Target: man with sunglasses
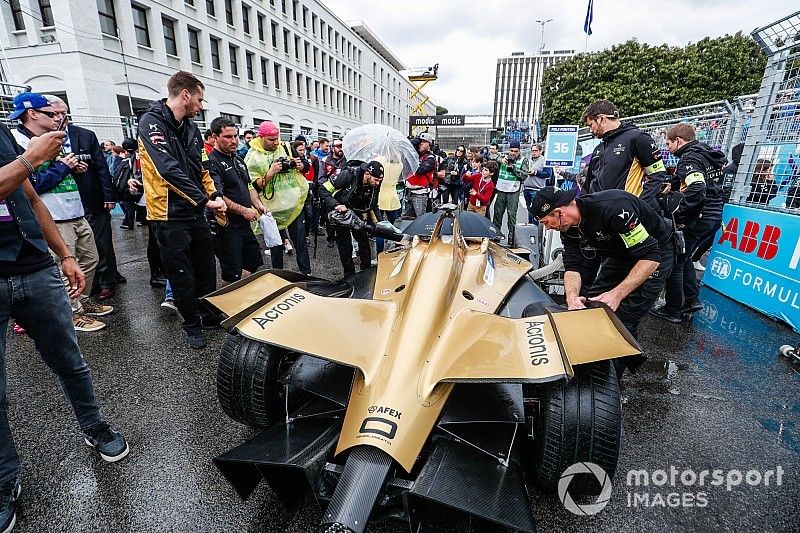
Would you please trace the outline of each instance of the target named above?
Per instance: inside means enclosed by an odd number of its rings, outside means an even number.
[[[625,191],[609,190],[583,195],[576,199],[576,189],[564,190],[550,186],[540,190],[533,200],[531,214],[548,229],[559,230],[564,248],[564,283],[567,305],[570,310],[584,308],[587,300],[604,303],[610,307],[629,331],[635,336],[640,320],[650,309],[665,285],[673,265],[675,252],[672,242],[672,224],[641,199]],[[599,274],[588,292],[588,298],[581,296],[581,279],[580,270],[588,248],[602,262]]]

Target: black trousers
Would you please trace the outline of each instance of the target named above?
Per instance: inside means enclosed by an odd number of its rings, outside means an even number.
[[[147,255],[150,271],[150,280],[164,275],[164,270],[162,264],[159,246],[153,226],[148,225],[148,236]]]
[[[216,289],[216,265],[212,235],[207,221],[202,217],[189,221],[150,221],[157,239],[164,270],[172,289],[175,303],[184,321],[183,327],[187,334],[195,335],[202,333],[202,322],[213,323],[217,317],[198,299]]]
[[[697,303],[699,294],[699,287],[695,273],[692,258],[697,247],[710,237],[711,239],[720,226],[721,221],[717,219],[707,219],[701,218],[696,220],[691,224],[683,229],[686,248],[685,253],[676,259],[676,263],[669,277],[666,287],[664,311],[677,316],[686,303]]]
[[[671,242],[662,246],[661,262],[657,270],[621,302],[616,312],[617,316],[634,337],[636,337],[639,323],[642,318],[654,304],[666,283],[674,264],[675,256],[674,247]],[[599,272],[588,293],[589,297],[599,295],[614,288],[626,278],[637,261],[627,258],[605,257],[601,262]]]
[[[94,278],[94,285],[100,289],[112,289],[116,287],[119,274],[117,268],[117,262],[113,245],[111,223],[111,216],[109,210],[104,209],[101,213],[87,213],[85,217],[89,223],[93,231],[99,259]]]
[[[299,271],[303,274],[311,274],[311,265],[306,236],[306,229],[305,218],[302,213],[285,229],[295,249],[296,259]],[[284,247],[282,244],[270,249],[272,268],[277,269],[284,269],[283,257],[284,251]]]
[[[363,232],[354,232],[348,229],[336,227],[336,239],[339,256],[343,267],[345,276],[355,273],[355,267],[352,255],[353,251],[351,236],[355,239],[359,247],[358,254],[360,261],[360,269],[362,270],[370,267],[372,259],[369,236]]]

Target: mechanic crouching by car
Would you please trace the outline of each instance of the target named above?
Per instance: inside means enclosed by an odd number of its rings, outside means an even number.
[[[664,287],[673,265],[675,256],[671,223],[654,210],[644,201],[630,193],[616,189],[587,194],[576,199],[576,189],[564,190],[552,186],[541,189],[532,202],[531,212],[546,228],[560,231],[564,249],[564,283],[567,305],[570,310],[585,308],[587,299],[581,296],[581,266],[584,260],[593,260],[596,253],[601,260],[600,272],[588,290],[588,300],[606,303],[635,337],[640,320],[650,309]]]
[[[360,218],[371,224],[377,223],[379,189],[384,175],[383,166],[377,160],[366,164],[355,162],[348,163],[347,168],[323,184],[319,190],[320,198],[328,210],[343,213],[350,209]],[[361,270],[371,267],[370,237],[367,233],[338,226],[336,230],[336,241],[345,276],[355,273],[351,235],[357,243]]]

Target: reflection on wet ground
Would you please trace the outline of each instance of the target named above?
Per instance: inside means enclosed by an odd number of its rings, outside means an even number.
[[[81,347],[92,369],[104,414],[124,430],[131,444],[131,458],[115,465],[102,463],[84,446],[55,379],[38,358],[29,339],[8,333],[9,413],[23,463],[23,494],[16,533],[91,531],[206,532],[314,531],[321,512],[310,501],[297,516],[287,516],[270,490],[262,484],[246,503],[241,501],[211,463],[212,458],[253,435],[253,431],[225,417],[215,399],[216,355],[225,336],[221,331],[208,335],[209,348],[198,352],[185,348],[178,318],[159,306],[164,290],[149,287],[146,257],[146,227],[130,232],[115,232],[120,269],[130,280],[111,303],[117,308],[104,332],[79,335]],[[556,496],[531,492],[533,512],[541,531],[685,531],[752,530],[797,531],[800,523],[798,471],[800,408],[799,366],[777,355],[780,344],[799,344],[800,338],[785,327],[705,288],[701,290],[704,309],[689,323],[674,325],[647,316],[640,327],[641,341],[650,357],[638,374],[624,377],[624,443],[611,500],[602,513],[587,519],[567,513]],[[679,468],[766,469],[780,465],[787,471],[781,487],[741,487],[737,490],[709,489],[706,508],[629,508],[626,473],[638,469],[668,469],[671,464]],[[322,237],[319,255],[314,264],[315,273],[342,273],[335,250],[327,248]],[[370,531],[408,531],[402,523],[371,525]]]

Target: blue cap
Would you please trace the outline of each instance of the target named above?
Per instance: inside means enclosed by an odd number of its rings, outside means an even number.
[[[18,118],[29,109],[38,109],[50,106],[50,104],[45,97],[38,93],[24,92],[15,96],[13,100],[14,109],[7,118],[10,120],[14,120]]]
[[[520,142],[516,141],[511,141],[509,144],[509,149],[514,148],[519,149],[520,147]]]

